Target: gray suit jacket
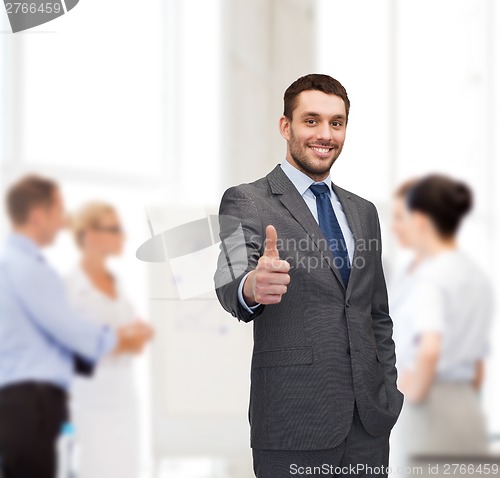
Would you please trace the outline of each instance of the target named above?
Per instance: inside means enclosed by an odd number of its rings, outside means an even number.
[[[355,401],[365,429],[374,436],[387,435],[396,421],[402,406],[403,397],[396,387],[395,353],[387,295],[381,260],[380,229],[376,208],[373,204],[333,184],[334,189],[342,205],[355,239],[355,250],[349,283],[346,290],[317,223],[301,196],[281,168],[277,167],[264,178],[228,189],[222,198],[219,214],[221,249],[215,280],[217,294],[222,307],[243,322],[254,322],[254,346],[251,370],[251,392],[249,414],[252,448],[277,450],[316,450],[336,447],[346,437],[351,426]],[[237,298],[238,286],[244,274],[254,269],[264,251],[265,229],[270,223],[277,228],[279,257],[291,263],[291,282],[280,304],[262,306],[252,315],[242,307]]]

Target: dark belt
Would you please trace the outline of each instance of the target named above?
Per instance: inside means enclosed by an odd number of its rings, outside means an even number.
[[[65,399],[67,396],[67,392],[62,388],[50,383],[45,382],[29,381],[24,381],[4,386],[0,390],[0,396],[7,396],[13,393],[24,392],[24,391],[29,392],[52,395],[61,398]]]

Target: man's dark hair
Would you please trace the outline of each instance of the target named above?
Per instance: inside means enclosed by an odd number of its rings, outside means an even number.
[[[304,91],[316,90],[324,93],[338,96],[344,101],[346,112],[346,124],[349,115],[350,103],[346,90],[340,82],[330,76],[322,74],[309,74],[294,81],[286,90],[284,96],[284,116],[290,120],[292,119],[293,110],[296,108],[299,94]]]
[[[6,205],[8,214],[12,222],[16,225],[21,225],[26,223],[30,212],[33,208],[41,206],[49,207],[53,204],[55,191],[58,189],[58,185],[52,180],[36,175],[27,175],[16,182],[9,188],[6,198]]]

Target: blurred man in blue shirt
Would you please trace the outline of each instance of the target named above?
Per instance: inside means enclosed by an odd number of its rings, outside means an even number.
[[[55,182],[36,176],[27,176],[13,185],[7,194],[7,208],[14,230],[7,240],[0,258],[0,478],[54,478],[56,464],[55,443],[61,426],[68,417],[67,404],[67,392],[75,369],[89,372],[100,358],[109,353],[126,351],[132,353],[139,352],[152,333],[146,324],[138,323],[124,327],[116,331],[79,316],[67,300],[62,279],[47,262],[40,249],[52,243],[64,223],[64,208],[61,194]]]

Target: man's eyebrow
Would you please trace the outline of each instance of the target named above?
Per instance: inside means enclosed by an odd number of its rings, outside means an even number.
[[[305,117],[319,117],[320,115],[319,113],[313,112],[305,112],[300,116]]]
[[[318,117],[322,116],[318,113],[316,112],[306,112],[301,115],[303,118],[310,117]],[[334,119],[341,119],[345,120],[346,118],[346,116],[342,114],[338,114],[331,117]]]

